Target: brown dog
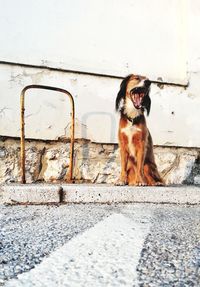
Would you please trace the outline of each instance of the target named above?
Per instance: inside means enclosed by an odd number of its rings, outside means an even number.
[[[130,185],[163,185],[163,181],[158,172],[153,153],[153,144],[151,136],[146,124],[144,113],[145,109],[148,115],[150,111],[151,101],[149,95],[151,82],[146,77],[135,75],[128,75],[122,82],[116,100],[116,110],[120,112],[121,115],[119,125],[119,141],[121,160],[121,176],[120,181],[116,184],[121,185],[129,184]]]

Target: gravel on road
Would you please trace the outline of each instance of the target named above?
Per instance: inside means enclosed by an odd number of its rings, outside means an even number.
[[[121,214],[135,222],[145,226],[147,222],[151,224],[140,253],[140,257],[137,267],[138,286],[181,286],[200,286],[200,206],[155,205],[151,204],[121,204],[109,205],[87,204],[52,206],[0,206],[0,285],[17,276],[32,269],[56,249],[80,234],[94,226],[99,222],[114,214]]]

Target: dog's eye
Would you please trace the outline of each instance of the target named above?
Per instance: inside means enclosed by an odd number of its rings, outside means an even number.
[[[133,78],[138,81],[141,79],[138,77]]]

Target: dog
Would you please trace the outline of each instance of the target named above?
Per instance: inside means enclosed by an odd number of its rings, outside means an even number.
[[[157,185],[164,185],[164,182],[158,172],[153,152],[153,144],[151,135],[147,127],[144,112],[146,111],[149,116],[151,105],[151,100],[149,95],[151,83],[149,79],[143,76],[131,74],[122,81],[120,87],[116,100],[116,111],[120,112],[120,116],[118,136],[121,160],[121,173],[120,180],[115,184],[120,185],[130,185],[143,186],[148,185],[152,186]]]

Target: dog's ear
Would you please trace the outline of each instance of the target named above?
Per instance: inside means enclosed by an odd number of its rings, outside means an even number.
[[[115,104],[116,111],[119,111],[120,109],[120,105],[121,101],[125,99],[126,94],[126,90],[127,84],[132,75],[133,74],[129,75],[124,79],[123,80],[120,85],[120,89],[117,95],[116,101]]]
[[[147,111],[147,115],[149,115],[151,107],[151,99],[149,95],[150,91],[147,91],[149,92],[145,95],[144,100],[142,104],[146,110]]]

